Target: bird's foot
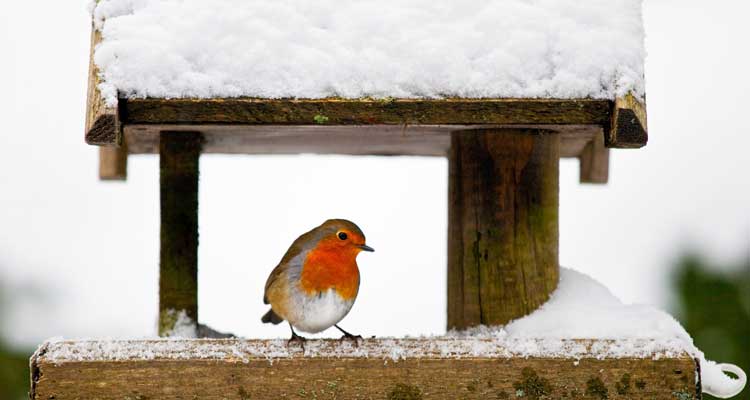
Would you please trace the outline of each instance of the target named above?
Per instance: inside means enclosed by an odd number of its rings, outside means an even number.
[[[354,335],[347,333],[345,333],[339,340],[340,342],[347,341],[353,341],[354,345],[357,346],[359,345],[359,341],[364,339],[361,335]]]
[[[300,347],[301,347],[304,353],[305,349],[305,343],[307,340],[306,338],[293,333],[292,337],[288,340],[288,346],[293,344],[294,343],[299,343]]]

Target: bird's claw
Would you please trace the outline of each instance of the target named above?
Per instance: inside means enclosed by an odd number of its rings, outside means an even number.
[[[349,340],[353,341],[355,346],[358,346],[360,340],[363,340],[363,337],[360,335],[354,335],[346,333],[338,340],[341,342]]]
[[[299,343],[300,347],[301,347],[304,353],[305,349],[305,343],[307,340],[306,338],[295,334],[288,341],[287,345],[289,346],[293,344],[294,343]]]

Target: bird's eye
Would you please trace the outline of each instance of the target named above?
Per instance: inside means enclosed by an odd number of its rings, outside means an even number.
[[[338,232],[338,234],[337,235],[340,240],[346,240],[348,236],[347,235],[345,232]]]

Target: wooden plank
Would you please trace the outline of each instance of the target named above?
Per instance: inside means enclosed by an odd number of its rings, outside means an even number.
[[[107,106],[103,99],[98,87],[100,83],[99,70],[94,61],[94,52],[96,47],[101,41],[101,33],[96,29],[92,27],[89,71],[87,97],[86,117],[85,126],[85,140],[88,144],[99,145],[109,145],[118,146],[122,143],[121,125],[117,107]]]
[[[611,127],[606,136],[606,146],[614,148],[639,148],[645,146],[648,140],[646,107],[645,103],[631,94],[616,99],[614,103],[611,122]]]
[[[367,125],[342,126],[320,125],[228,125],[224,124],[210,125],[146,125],[125,125],[124,132],[130,154],[158,154],[159,132],[164,130],[181,131],[201,131],[204,136],[203,152],[227,154],[299,154],[388,155],[447,156],[450,145],[450,133],[457,130],[474,129],[500,129],[497,125]],[[550,125],[545,128],[559,133],[561,140],[561,157],[578,157],[585,147],[594,137],[603,135],[601,127],[594,125]],[[533,126],[513,125],[501,127],[530,129]]]
[[[453,133],[449,160],[448,285],[448,329],[460,329],[480,325],[502,325],[532,312],[547,300],[557,285],[559,274],[558,253],[559,135],[547,131],[501,130],[471,130]]]
[[[160,142],[160,205],[161,215],[160,238],[159,313],[159,335],[168,335],[173,329],[181,312],[194,323],[198,321],[198,191],[199,159],[201,151],[202,137],[199,132],[162,132]]]
[[[657,346],[644,340],[642,344],[600,341],[563,341],[550,347],[561,347],[571,355],[521,355],[513,344],[484,339],[453,339],[366,339],[357,348],[348,342],[311,340],[307,343],[304,355],[298,346],[287,347],[286,341],[236,340],[102,341],[49,343],[40,348],[31,360],[32,380],[31,399],[184,399],[188,398],[215,399],[508,399],[518,398],[539,399],[697,399],[699,383],[695,361],[683,352],[642,351],[643,354],[613,358],[601,355],[629,348],[653,349]],[[546,349],[543,341],[533,346],[528,342],[524,348]],[[478,348],[486,349],[485,353],[477,353]]]
[[[99,179],[107,181],[123,181],[127,179],[127,167],[128,153],[127,149],[124,145],[119,147],[107,146],[103,146],[99,147]]]
[[[604,125],[610,122],[613,102],[606,100],[576,99],[391,99],[385,100],[363,99],[309,99],[305,100],[236,98],[232,99],[122,99],[124,113],[123,122],[127,124],[212,124],[337,125],[446,125],[485,124]]]
[[[241,133],[253,133],[258,126],[271,125],[284,136],[285,127],[296,126],[344,126],[349,128],[338,132],[348,132],[353,136],[365,126],[378,126],[359,147],[374,141],[375,149],[366,153],[400,154],[401,147],[394,145],[384,150],[379,148],[379,139],[375,136],[393,129],[410,129],[415,126],[442,126],[443,131],[464,129],[466,125],[477,128],[486,127],[514,127],[519,126],[554,129],[588,136],[592,130],[610,126],[613,102],[606,100],[578,99],[393,99],[387,100],[357,99],[351,100],[337,99],[304,100],[239,98],[235,99],[121,99],[117,108],[123,128],[137,138],[129,144],[139,153],[141,140],[147,140],[144,135],[165,130],[178,130],[183,129],[205,132],[209,128],[212,133],[206,133],[207,148],[212,148],[213,135],[220,144],[226,133],[236,144],[235,149],[221,152],[242,153],[253,148],[253,143],[243,144]],[[434,155],[433,146],[414,146],[406,148],[409,155]],[[362,150],[342,150],[324,147],[313,148],[313,152],[362,152]],[[266,138],[272,144],[274,136]]]
[[[579,181],[582,183],[605,184],[608,182],[609,163],[609,148],[605,147],[603,135],[598,135],[588,142],[579,156]]]
[[[609,132],[613,125],[614,102],[608,100],[576,99],[396,99],[383,100],[363,99],[329,99],[307,100],[238,98],[234,99],[121,99],[117,108],[126,134],[135,138],[131,143],[134,153],[153,153],[153,134],[165,130],[189,130],[205,132],[207,152],[263,154],[319,153],[326,154],[445,155],[444,147],[427,139],[403,143],[391,143],[391,132],[419,130],[444,134],[435,136],[443,138],[446,132],[471,128],[543,128],[567,133],[571,138],[576,134],[588,137],[592,131],[605,128]],[[359,139],[355,144],[337,144],[340,136],[326,141],[323,136],[318,143],[294,143],[294,136],[304,130],[311,132],[311,128],[320,128],[317,133],[327,132]],[[264,144],[256,146],[259,132],[263,136]],[[370,129],[364,138],[359,131]],[[630,125],[620,124],[620,132]],[[278,135],[267,135],[273,129]],[[622,140],[613,144],[624,146]]]

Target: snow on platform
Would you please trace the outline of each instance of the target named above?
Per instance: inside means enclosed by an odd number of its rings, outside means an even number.
[[[694,346],[692,339],[677,321],[667,313],[650,306],[624,304],[605,287],[588,276],[562,267],[559,286],[549,301],[531,315],[514,321],[503,327],[480,327],[458,332],[452,331],[445,335],[398,339],[394,338],[364,339],[356,346],[349,341],[325,340],[311,340],[306,343],[304,352],[297,344],[289,345],[286,340],[200,339],[91,340],[70,341],[51,339],[40,347],[35,358],[54,363],[96,361],[209,359],[247,362],[251,360],[265,359],[272,363],[276,359],[303,357],[326,358],[373,358],[391,362],[414,358],[546,358],[569,359],[648,358],[652,359],[690,357],[699,360],[702,386],[705,392],[725,396],[739,393],[747,382],[743,372],[732,365],[718,364],[705,358],[704,354]],[[731,379],[721,369],[735,373],[739,379]]]
[[[591,358],[595,359],[616,358],[675,358],[688,356],[685,349],[676,342],[662,342],[651,340],[603,341],[579,340],[509,340],[497,338],[458,338],[435,337],[431,338],[389,338],[361,340],[357,345],[350,341],[328,340],[310,340],[306,342],[304,352],[298,343],[288,344],[286,340],[202,339],[103,340],[49,341],[42,347],[41,359],[55,363],[89,361],[126,361],[194,359],[244,361],[265,359],[272,363],[276,359],[300,357],[325,358],[367,358],[382,359],[386,362],[417,358],[553,358],[576,359]]]
[[[449,98],[583,98],[612,99],[630,92],[641,98],[644,93],[644,35],[640,0],[478,0],[470,2],[455,0],[391,0],[323,1],[286,0],[100,0],[92,3],[91,10],[103,40],[95,50],[94,60],[100,71],[100,90],[109,106],[116,104],[117,96],[168,98],[221,98],[238,97],[279,98]]]

